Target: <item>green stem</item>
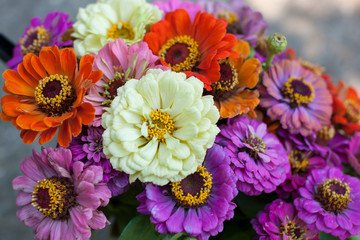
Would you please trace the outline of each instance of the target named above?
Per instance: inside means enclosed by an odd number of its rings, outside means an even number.
[[[275,54],[271,53],[269,53],[267,57],[267,59],[265,63],[264,69],[265,71],[269,68],[272,63],[273,57],[274,59]]]

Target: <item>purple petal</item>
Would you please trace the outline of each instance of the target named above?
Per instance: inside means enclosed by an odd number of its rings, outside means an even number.
[[[195,235],[193,236],[199,235],[202,231],[201,232],[202,226],[202,220],[197,214],[195,209],[191,208],[188,211],[187,215],[184,222],[184,227],[185,231],[191,235]]]

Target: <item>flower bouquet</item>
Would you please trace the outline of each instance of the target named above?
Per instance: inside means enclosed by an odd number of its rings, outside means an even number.
[[[89,239],[95,230],[104,228],[110,224],[109,239],[316,239],[356,239],[360,232],[360,99],[355,90],[341,81],[336,85],[321,67],[300,59],[281,34],[266,35],[267,23],[260,14],[239,0],[234,0],[228,3],[203,0],[192,2],[173,0],[148,3],[144,0],[99,0],[79,9],[75,23],[70,21],[68,14],[56,11],[48,13],[44,18],[34,17],[15,46],[7,69],[3,74],[5,95],[1,100],[1,121],[9,121],[17,128],[24,143],[30,144],[37,140],[42,145],[56,138],[54,146],[31,152],[19,166],[23,174],[12,181],[13,189],[19,191],[15,202],[19,208],[16,214],[20,221],[32,228],[35,239]]]

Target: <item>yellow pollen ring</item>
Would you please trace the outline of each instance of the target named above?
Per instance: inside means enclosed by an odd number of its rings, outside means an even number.
[[[293,221],[289,220],[288,221],[286,225],[281,224],[280,226],[280,230],[281,232],[277,234],[280,236],[281,236],[285,235],[290,237],[291,240],[303,239],[304,235],[305,235],[306,231],[305,229],[300,229],[300,226],[297,226]]]
[[[233,89],[238,83],[238,74],[236,68],[227,60],[223,60],[219,62],[220,66],[222,65],[226,65],[230,67],[232,74],[232,78],[228,80],[222,81],[220,80],[216,82],[211,85],[213,89],[219,90],[222,91],[229,91]]]
[[[335,129],[333,125],[329,126],[322,126],[322,129],[316,133],[318,138],[320,138],[326,141],[328,141],[334,138],[335,134]]]
[[[308,161],[309,157],[305,156],[305,154],[304,154],[298,150],[292,150],[290,154],[288,154],[289,160],[293,173],[305,172],[307,167],[309,163]],[[298,159],[299,154],[303,159]]]
[[[111,39],[116,39],[121,38],[125,39],[132,40],[135,38],[135,34],[133,28],[130,24],[130,23],[125,22],[121,21],[119,23],[115,23],[108,29],[107,33],[107,37]]]
[[[346,99],[344,102],[346,113],[346,117],[350,122],[354,123],[358,123],[360,120],[360,107],[358,103],[351,99]]]
[[[205,167],[199,165],[196,172],[200,174],[203,178],[203,186],[200,191],[194,195],[189,194],[185,195],[181,187],[181,182],[174,182],[170,183],[171,189],[174,196],[177,200],[177,201],[183,205],[194,206],[198,206],[206,203],[207,198],[211,195],[210,194],[212,187],[212,174],[211,174],[207,171]]]
[[[303,78],[290,77],[287,82],[283,85],[282,90],[286,98],[290,99],[291,102],[299,106],[299,105],[304,104],[306,105],[313,101],[314,96],[315,98],[314,89],[311,83],[306,82]],[[296,80],[296,81],[300,81],[309,88],[311,92],[310,96],[306,96],[302,95],[299,93],[295,92],[293,88],[291,83]]]
[[[174,72],[191,71],[196,65],[199,62],[200,58],[200,54],[198,49],[199,47],[198,43],[191,37],[186,35],[182,35],[184,36],[175,36],[174,38],[170,39],[163,45],[159,51],[158,55],[161,59],[165,61],[165,57],[167,52],[170,48],[176,44],[184,44],[186,45],[189,52],[189,54],[184,61],[175,65],[168,64]]]
[[[70,82],[69,81],[67,76],[66,76],[55,74],[56,75],[51,75],[39,81],[39,85],[35,88],[35,100],[38,106],[39,106],[44,109],[54,112],[60,111],[64,106],[63,105],[64,101],[71,97],[72,91],[72,87]],[[61,86],[61,90],[60,91],[56,96],[52,98],[46,97],[44,95],[44,89],[48,83],[52,82],[56,81],[60,82]]]
[[[23,55],[25,55],[28,53],[32,53],[37,54],[40,52],[41,48],[48,44],[50,40],[51,36],[49,32],[42,26],[38,26],[38,27],[29,29],[24,37],[20,39],[20,47]],[[30,36],[34,34],[35,32],[37,35],[28,46],[24,46]]]
[[[234,22],[237,22],[238,20],[238,16],[235,12],[225,11],[219,11],[218,14],[218,18],[225,18],[229,25],[230,24]]]
[[[173,133],[175,123],[173,119],[168,113],[160,111],[161,110],[154,110],[149,114],[150,120],[146,119],[143,121],[148,123],[148,134],[147,138],[150,140],[154,137],[156,137],[159,142],[164,142],[165,140],[165,135],[166,133],[171,134]]]
[[[56,178],[51,178],[49,179],[44,179],[40,181],[38,181],[36,185],[34,187],[32,195],[32,200],[31,204],[40,212],[47,217],[51,218],[56,219],[63,213],[64,205],[66,203],[67,199],[65,198],[67,191],[67,189],[65,185],[61,184],[61,182],[57,181]],[[37,201],[38,199],[38,193],[40,189],[44,189],[47,190],[50,198],[48,208],[43,208],[39,205]]]

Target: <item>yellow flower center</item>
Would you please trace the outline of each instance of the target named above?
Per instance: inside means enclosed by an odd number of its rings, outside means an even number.
[[[112,24],[112,25],[107,32],[107,37],[111,39],[116,39],[120,38],[125,39],[132,40],[135,38],[135,34],[133,28],[130,24],[126,22],[120,21],[121,22],[117,23]]]
[[[348,99],[344,101],[344,103],[346,111],[346,117],[348,120],[349,121],[353,123],[358,123],[360,120],[360,106],[358,103],[351,99]]]
[[[236,68],[227,60],[223,60],[219,63],[220,67],[220,79],[216,82],[212,84],[212,88],[216,90],[225,91],[227,92],[233,89],[238,83],[238,74]]]
[[[177,202],[184,206],[189,207],[199,206],[205,204],[210,194],[212,187],[212,175],[207,171],[205,167],[201,166],[198,166],[197,171],[194,173],[188,176],[180,182],[174,182],[170,183],[172,193],[175,198]]]
[[[56,74],[57,75],[51,75],[39,81],[39,85],[35,89],[35,100],[40,109],[45,112],[50,116],[58,116],[63,114],[63,113],[71,111],[72,105],[76,98],[75,90],[74,89],[69,81],[67,76],[60,75]]]
[[[283,85],[282,90],[283,93],[286,98],[290,99],[292,107],[293,106],[294,107],[302,105],[307,105],[311,102],[312,102],[315,95],[314,94],[314,89],[311,83],[306,82],[303,78],[290,77],[287,82]]]
[[[251,153],[256,155],[260,152],[261,153],[265,153],[266,149],[266,145],[261,138],[252,134],[251,134],[249,138],[244,139],[244,143],[248,144],[249,145],[251,149]]]
[[[277,234],[280,236],[281,236],[285,235],[289,237],[290,240],[300,240],[304,239],[304,235],[305,235],[306,231],[305,229],[301,229],[299,225],[298,227],[293,221],[289,220],[288,221],[286,225],[281,224],[280,226],[280,230],[281,232]]]
[[[234,23],[232,22],[236,22],[238,21],[238,17],[236,13],[235,12],[225,11],[219,11],[218,14],[218,18],[222,18],[227,19],[225,20],[229,23],[228,24]]]
[[[37,182],[37,183],[34,187],[32,195],[32,200],[31,204],[40,212],[47,217],[54,219],[62,219],[66,217],[68,213],[69,208],[73,207],[76,203],[76,193],[73,184],[66,178],[53,177],[51,178],[42,180]]]
[[[170,134],[174,131],[174,127],[175,123],[168,113],[160,111],[161,110],[154,110],[149,114],[150,119],[146,119],[143,121],[148,123],[148,134],[147,138],[151,140],[155,136],[159,142],[164,142],[165,140],[165,134]]]
[[[320,202],[322,206],[325,210],[336,214],[341,213],[347,208],[349,203],[351,202],[350,195],[351,190],[347,183],[343,183],[340,179],[335,178],[333,179],[328,179],[317,187],[317,193],[315,199]]]
[[[168,40],[161,48],[158,53],[159,57],[167,63],[171,68],[174,72],[191,71],[196,65],[200,59],[200,54],[198,49],[199,45],[194,39],[189,36],[177,36],[173,38]]]
[[[330,125],[332,126],[323,126],[321,130],[316,133],[318,138],[322,139],[323,140],[328,141],[334,138],[336,130],[335,132],[335,130],[334,126]]]
[[[302,173],[306,172],[306,169],[309,163],[308,161],[309,157],[304,154],[304,153],[300,151],[295,149],[290,152],[290,154],[288,154],[291,167],[292,171],[293,174]]]
[[[42,26],[38,26],[38,27],[29,29],[24,37],[20,39],[20,47],[23,55],[25,55],[29,53],[33,53],[37,55],[38,55],[42,47],[49,45],[51,37],[50,33]]]

